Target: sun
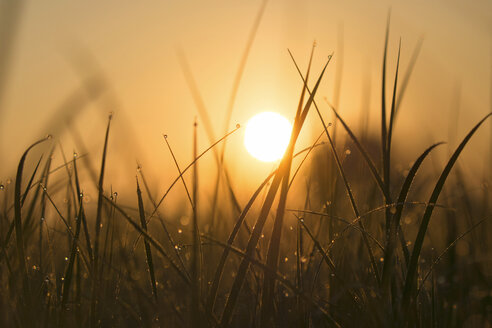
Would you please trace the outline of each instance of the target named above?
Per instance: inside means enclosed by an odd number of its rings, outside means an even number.
[[[252,156],[261,161],[266,162],[272,162],[281,159],[289,143],[292,127],[290,122],[283,116],[274,112],[262,112],[252,117],[247,123],[245,131],[244,143],[247,150]]]

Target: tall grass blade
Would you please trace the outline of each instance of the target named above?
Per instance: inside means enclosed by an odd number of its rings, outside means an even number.
[[[383,292],[389,293],[391,276],[394,269],[393,257],[395,250],[397,230],[400,226],[400,222],[405,202],[412,183],[422,163],[429,153],[436,147],[444,143],[441,142],[432,145],[423,152],[415,162],[406,177],[401,189],[396,206],[396,210],[392,218],[389,235],[385,249],[384,261],[382,279],[382,286]]]
[[[327,126],[315,101],[314,106],[316,110],[324,129],[326,134],[339,172],[341,176],[351,204],[352,209],[356,218],[360,217],[360,213],[357,207],[353,193],[351,189],[340,161],[332,139],[328,131]],[[362,233],[363,240],[366,247],[368,251],[375,278],[378,283],[380,282],[379,270],[378,270],[372,249],[366,235]],[[362,221],[358,221],[359,225],[364,232],[365,228]],[[302,74],[298,68],[299,75],[300,73],[302,81],[306,81],[302,75]],[[298,67],[294,58],[291,53],[291,57],[294,62],[295,66]],[[314,88],[312,93],[308,90],[312,98],[314,94],[315,90]]]
[[[101,168],[99,177],[98,188],[98,199],[96,212],[95,229],[94,251],[93,256],[94,256],[93,265],[93,269],[92,292],[91,301],[90,322],[91,328],[95,328],[96,326],[97,318],[96,311],[98,288],[97,274],[99,266],[99,244],[102,216],[103,189],[104,177],[106,161],[107,149],[109,137],[110,126],[112,118],[112,114],[109,115],[106,131],[104,145],[101,164]]]
[[[282,182],[279,201],[277,206],[277,210],[268,250],[266,264],[275,272],[277,271],[280,248],[280,243],[285,209],[289,187],[289,179],[292,163],[292,159],[295,144],[309,109],[324,72],[321,73],[316,85],[314,93],[310,96],[303,110],[304,97],[306,93],[308,77],[311,67],[315,44],[313,44],[305,81],[299,102],[290,143],[278,172],[282,177]],[[271,324],[273,308],[273,303],[275,291],[275,280],[265,275],[262,294],[260,325],[264,327]],[[324,68],[326,68],[332,57],[330,57]]]
[[[19,272],[21,276],[23,297],[23,304],[26,317],[25,318],[29,324],[31,319],[29,309],[31,305],[31,292],[24,248],[24,238],[22,224],[22,214],[21,216],[22,201],[21,188],[24,165],[25,161],[30,150],[39,144],[51,138],[51,136],[38,141],[29,146],[22,156],[18,166],[15,183],[14,200],[14,216],[16,240],[16,247],[18,259]]]
[[[428,201],[429,204],[426,208],[422,218],[418,233],[416,238],[408,267],[403,293],[403,298],[402,303],[404,311],[408,310],[409,305],[415,292],[415,286],[417,275],[418,261],[427,229],[433,210],[449,174],[465,146],[484,121],[492,115],[491,112],[476,124],[466,136],[454,152],[441,174]]]
[[[80,205],[78,214],[76,218],[76,229],[74,238],[72,240],[72,245],[68,264],[66,269],[64,275],[62,294],[58,326],[63,328],[64,324],[64,318],[66,313],[68,309],[66,308],[68,303],[75,262],[78,251],[78,239],[80,234],[81,226],[81,216],[83,204],[79,196],[79,201]]]
[[[201,296],[201,261],[202,255],[200,233],[198,223],[198,166],[196,163],[193,168],[193,187],[192,191],[193,197],[192,203],[193,209],[193,235],[192,266],[191,270],[192,280],[192,304],[191,308],[192,312],[192,327],[196,328],[201,326],[200,304]],[[197,159],[197,123],[195,118],[193,134],[193,158]]]
[[[158,301],[157,288],[153,260],[150,245],[148,241],[144,239],[144,244],[147,263],[149,271],[150,280],[152,289],[152,293],[154,297],[156,304]],[[141,227],[143,231],[147,231],[147,227],[143,202],[142,196],[137,177],[137,191],[138,205],[140,220]]]

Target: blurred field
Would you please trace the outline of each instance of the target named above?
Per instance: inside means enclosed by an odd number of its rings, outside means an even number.
[[[127,38],[108,51],[97,38],[97,24],[66,24],[74,29],[86,25],[88,44],[69,38],[61,51],[64,65],[72,71],[70,79],[50,56],[46,66],[22,52],[43,43],[20,37],[23,26],[36,26],[37,5],[26,2],[2,2],[2,8],[0,72],[1,153],[4,162],[0,174],[0,326],[31,327],[490,327],[492,323],[492,189],[492,64],[490,48],[479,46],[485,35],[488,4],[480,2],[484,18],[477,9],[448,6],[477,18],[475,25],[454,34],[457,57],[466,52],[470,62],[450,62],[442,51],[431,61],[425,49],[428,40],[408,31],[404,22],[418,13],[404,13],[405,6],[396,4],[389,16],[387,2],[366,10],[378,15],[366,32],[356,22],[364,5],[344,4],[332,15],[346,18],[310,48],[312,35],[322,25],[313,12],[322,7],[317,1],[306,7],[289,1],[284,7],[285,28],[278,28],[279,4],[272,1],[233,9],[216,0],[205,7],[218,24],[210,27],[187,3],[167,8],[167,21],[159,25],[159,11],[123,4],[116,12],[122,14],[106,25],[115,27],[110,39]],[[241,123],[260,110],[277,110],[291,119],[294,129],[285,157],[275,164],[258,164],[243,150]],[[156,34],[139,33],[148,28],[171,28],[180,15],[197,25],[181,23],[173,47],[148,48]],[[220,46],[222,38],[230,41],[231,56],[220,50],[208,53],[203,50]],[[245,10],[237,30],[232,30],[233,10]],[[48,11],[61,22],[70,20],[53,5]],[[368,49],[374,49],[360,67],[352,65]],[[20,78],[28,74],[15,64],[24,62],[31,70],[32,80]],[[129,59],[110,55],[123,49],[122,44],[127,45]],[[288,36],[282,41],[271,37],[277,28]],[[269,41],[285,49],[273,55]],[[455,41],[473,32],[478,40]],[[135,10],[130,21],[121,7]],[[376,44],[359,39],[365,32]],[[42,74],[47,67],[57,67],[49,76]],[[296,15],[310,26],[302,30]],[[433,51],[446,49],[442,47],[431,42]],[[81,17],[90,11],[82,5]],[[173,53],[157,58],[170,48]],[[216,29],[207,37],[199,34]]]

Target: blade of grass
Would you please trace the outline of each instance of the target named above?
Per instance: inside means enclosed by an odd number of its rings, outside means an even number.
[[[404,311],[407,311],[413,295],[414,295],[414,287],[416,282],[416,278],[418,265],[418,261],[429,222],[436,203],[442,190],[448,176],[450,172],[464,148],[476,131],[486,119],[492,116],[492,113],[489,113],[472,128],[457,148],[449,160],[442,172],[429,199],[429,204],[426,208],[422,218],[418,233],[416,238],[408,267],[403,293],[402,305]]]
[[[108,122],[106,130],[104,145],[102,156],[100,173],[99,177],[98,188],[98,199],[96,211],[95,230],[94,251],[93,255],[94,255],[93,265],[92,270],[93,268],[92,292],[91,299],[90,322],[91,328],[96,328],[97,319],[96,308],[98,300],[98,285],[97,276],[99,261],[99,244],[102,216],[103,188],[104,177],[106,161],[107,149],[109,137],[110,126],[112,118],[112,114],[110,114],[108,118]]]
[[[85,214],[83,207],[82,206],[81,214],[80,218],[81,218],[84,230],[84,234],[86,243],[87,251],[88,252],[91,266],[93,265],[93,254],[91,242],[90,235]],[[80,208],[83,200],[83,193],[81,189],[78,175],[77,164],[77,160],[79,156],[74,151],[73,158],[74,174],[75,180],[75,184],[79,202],[79,206]]]
[[[347,194],[348,194],[352,209],[356,218],[360,216],[351,188],[341,164],[336,150],[332,139],[328,131],[327,126],[315,101],[314,106],[316,110],[324,129],[328,139],[339,173],[342,178]],[[379,271],[377,267],[373,252],[369,242],[366,235],[363,232],[362,237],[365,245],[367,249],[375,277],[376,281],[380,283]],[[291,52],[289,51],[292,59],[303,81],[306,81],[298,68],[298,66]],[[359,224],[362,230],[366,230],[361,220]],[[312,92],[308,90],[312,98],[315,92],[315,88]]]
[[[436,147],[442,144],[444,144],[441,142],[432,145],[423,152],[415,162],[407,175],[403,184],[397,201],[396,210],[392,219],[389,235],[385,249],[382,279],[382,290],[388,297],[391,278],[394,267],[393,262],[393,257],[395,250],[395,244],[398,226],[400,228],[400,222],[405,202],[412,183],[422,163],[429,153]]]
[[[412,74],[423,44],[423,37],[420,37],[412,53],[408,67],[403,77],[399,92],[396,100],[395,111],[395,120],[397,116],[407,87]]]
[[[41,155],[40,158],[37,163],[29,181],[26,187],[22,198],[21,205],[22,207],[27,197],[28,191],[29,191],[32,184],[35,176],[36,174],[43,157],[43,155]]]
[[[389,175],[389,168],[387,165],[387,144],[388,136],[387,129],[386,106],[386,72],[387,60],[388,46],[390,25],[391,11],[388,12],[384,46],[383,58],[382,73],[382,86],[381,93],[382,91],[381,108],[381,142],[383,170],[383,180],[384,178],[386,192],[389,194],[387,182],[388,182],[387,178]]]
[[[183,173],[180,168],[176,158],[168,140],[168,136],[164,134],[163,137],[169,150],[177,169],[179,174],[179,176],[182,182],[187,195],[187,197],[189,201],[192,208],[194,209],[195,207],[194,203],[192,199],[189,191],[183,176]],[[193,167],[196,167],[196,163],[195,166]]]
[[[311,104],[324,72],[321,73],[316,85],[314,93],[311,94],[303,111],[303,105],[307,87],[307,83],[311,67],[315,46],[315,42],[312,47],[310,58],[306,75],[295,118],[293,130],[287,151],[282,160],[282,163],[279,169],[279,173],[282,177],[282,183],[280,191],[280,195],[272,233],[267,254],[266,264],[276,273],[278,266],[278,261],[280,250],[280,243],[285,209],[289,187],[289,178],[292,164],[292,160],[295,144]],[[272,324],[275,288],[275,280],[270,278],[269,276],[265,276],[263,285],[260,318],[260,326],[264,327]],[[331,59],[331,56],[324,68],[326,68]]]
[[[152,254],[149,242],[146,240],[144,240],[145,251],[149,273],[152,291],[156,303],[156,305],[158,301],[157,288],[155,276],[155,272],[153,262]],[[147,227],[143,202],[142,196],[138,181],[138,176],[136,180],[137,186],[137,192],[138,204],[140,220],[141,227],[143,231],[147,231]]]
[[[29,309],[31,305],[31,293],[28,274],[24,248],[24,242],[22,224],[22,219],[21,210],[22,206],[21,193],[21,187],[24,164],[30,150],[39,144],[51,138],[51,135],[34,143],[30,146],[27,149],[23,154],[19,163],[17,171],[15,184],[14,203],[16,245],[19,269],[22,279],[23,302],[27,323],[30,323],[31,319]]]
[[[193,209],[193,238],[192,261],[191,275],[192,277],[192,327],[196,328],[201,326],[200,304],[201,296],[201,264],[202,254],[200,234],[198,223],[198,166],[196,163],[193,167],[193,187],[192,191],[193,195],[193,199],[192,203]],[[195,117],[193,133],[193,157],[195,161],[197,157],[197,122]]]
[[[72,246],[68,264],[63,278],[63,285],[61,303],[58,323],[58,327],[64,327],[64,320],[66,312],[67,311],[66,306],[68,302],[72,279],[74,266],[76,258],[78,251],[78,239],[80,234],[81,226],[81,216],[83,205],[82,201],[80,200],[79,212],[76,218],[76,230],[75,235],[72,241]]]

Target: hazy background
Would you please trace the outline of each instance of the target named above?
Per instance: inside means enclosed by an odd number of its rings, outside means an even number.
[[[52,133],[62,144],[68,157],[75,147],[73,135],[65,130],[66,124],[60,108],[71,108],[85,98],[84,81],[96,73],[106,81],[103,95],[82,108],[74,119],[76,130],[97,162],[101,156],[107,115],[111,111],[115,112],[110,139],[108,182],[118,191],[134,179],[136,160],[140,160],[155,190],[164,191],[177,174],[161,135],[167,134],[182,167],[191,162],[193,121],[198,114],[179,63],[177,50],[182,49],[187,57],[218,137],[223,131],[224,117],[234,77],[261,1],[152,1],[140,2],[115,0],[102,2],[45,0],[16,2],[2,1],[2,21],[12,20],[14,29],[1,33],[4,45],[11,41],[10,61],[2,71],[3,88],[0,101],[0,146],[2,158],[0,180],[5,181],[13,176],[16,165],[24,149],[39,137]],[[318,42],[312,74],[317,75],[328,55],[334,51],[334,57],[318,94],[333,101],[336,68],[341,69],[340,110],[355,129],[361,121],[361,110],[367,111],[365,103],[369,102],[369,125],[375,133],[379,127],[381,68],[386,18],[390,6],[392,11],[389,51],[388,84],[392,84],[399,38],[402,42],[401,71],[405,73],[413,50],[421,36],[424,42],[398,118],[394,139],[400,152],[407,156],[399,161],[405,166],[433,141],[449,140],[453,148],[471,126],[491,109],[492,1],[314,1],[270,0],[267,5],[248,59],[237,97],[230,129],[261,111],[278,111],[292,120],[302,85],[287,51],[288,47],[305,70],[312,42]],[[242,130],[230,137],[226,154],[236,185],[243,185],[248,192],[275,166],[254,160],[242,146]],[[483,159],[490,149],[490,125],[486,125],[476,136],[460,161],[466,166],[473,167],[477,179],[484,170]],[[321,126],[312,112],[310,125],[303,132],[300,146],[309,144],[321,131]],[[213,157],[209,155],[200,165],[202,177],[215,175]],[[202,126],[199,124],[200,150],[210,145]],[[456,137],[449,123],[454,124],[457,108],[459,113]],[[329,122],[333,118],[326,105],[321,105],[323,113]],[[54,159],[61,164],[61,153],[57,148]],[[444,157],[448,152],[442,149],[438,156]],[[202,188],[209,188],[203,179]]]

